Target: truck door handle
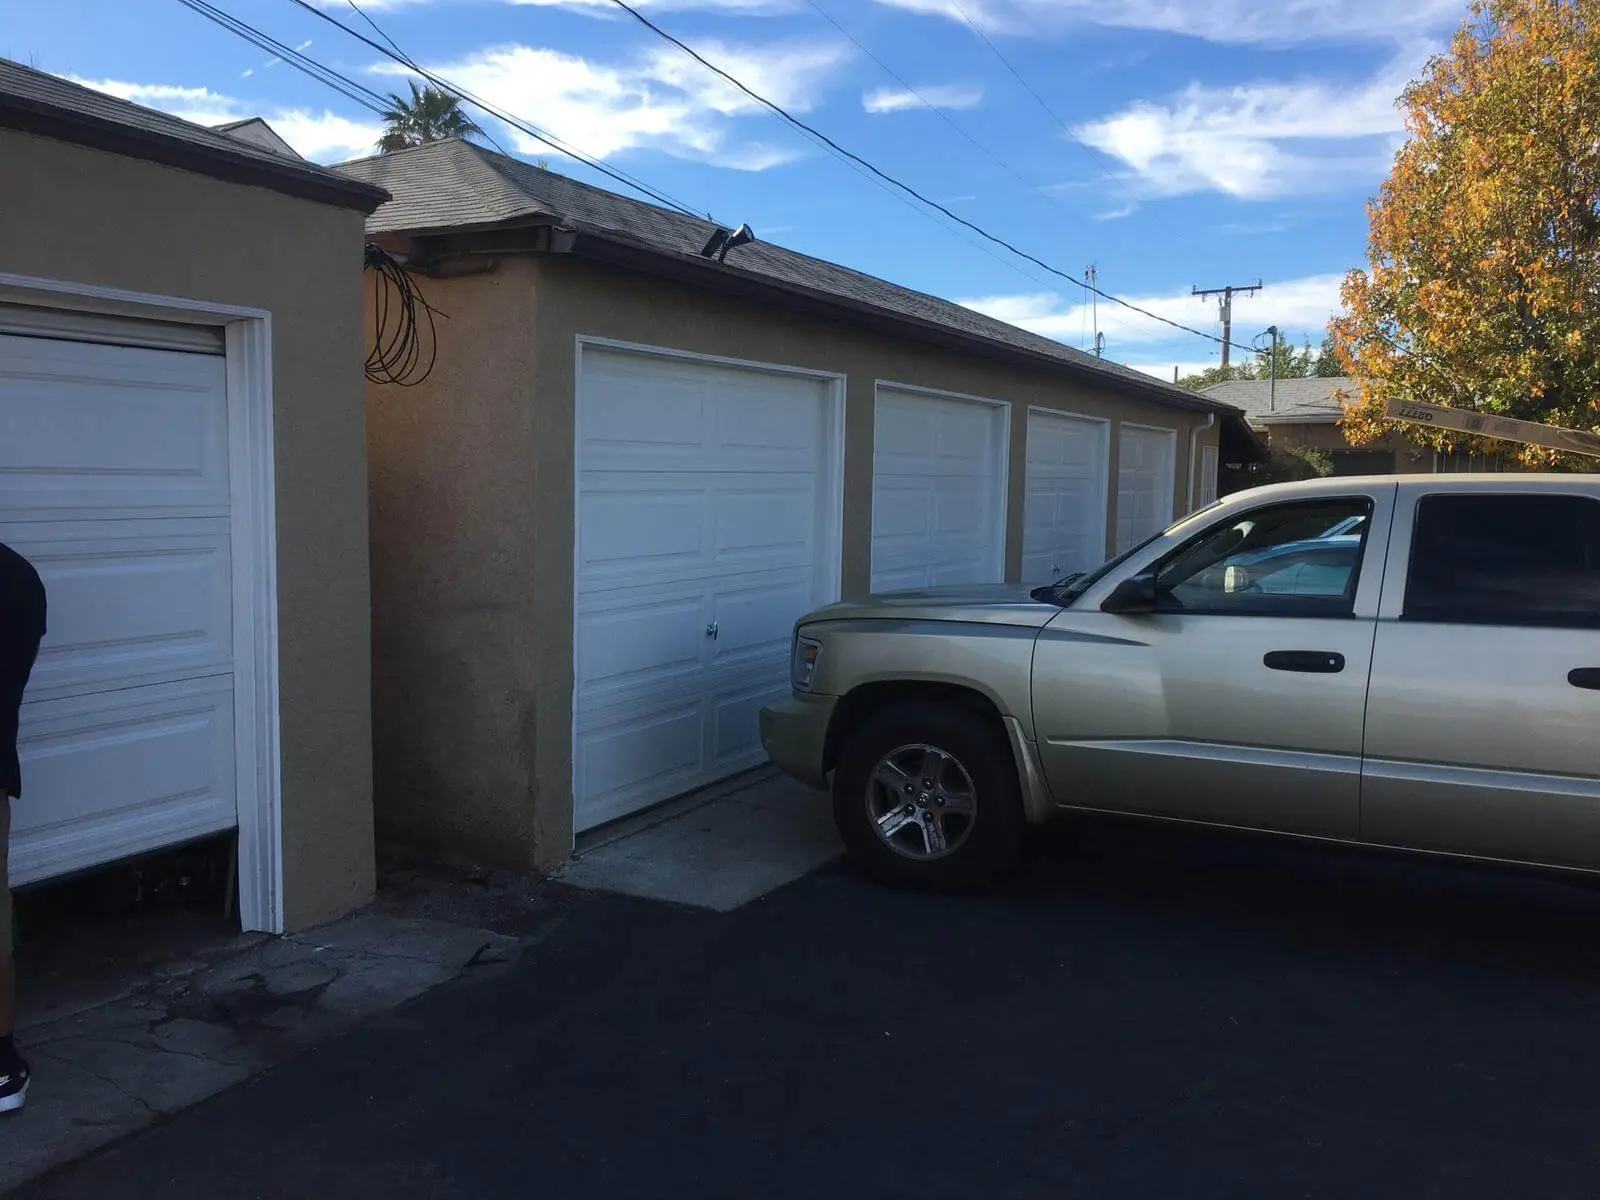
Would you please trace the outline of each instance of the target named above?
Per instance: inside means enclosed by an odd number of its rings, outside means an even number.
[[[1265,654],[1263,662],[1268,669],[1292,672],[1330,674],[1343,672],[1345,664],[1344,655],[1335,652],[1313,651],[1273,651]]]
[[[1600,690],[1600,668],[1577,668],[1569,672],[1568,681],[1572,686],[1589,690]]]

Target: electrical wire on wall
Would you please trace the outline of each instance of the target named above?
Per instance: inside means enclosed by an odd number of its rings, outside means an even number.
[[[436,362],[437,352],[435,317],[448,317],[429,304],[400,262],[376,244],[366,243],[363,266],[373,273],[373,341],[365,366],[366,377],[370,382],[414,386],[428,378]]]

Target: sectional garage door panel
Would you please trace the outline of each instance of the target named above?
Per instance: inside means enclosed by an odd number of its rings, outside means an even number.
[[[225,360],[216,356],[32,337],[0,336],[0,505],[11,514],[25,510],[188,509],[227,514],[229,502]]]
[[[1119,554],[1167,527],[1173,520],[1175,453],[1175,431],[1123,425],[1119,437],[1118,505],[1117,514],[1117,549]]]
[[[1028,417],[1023,555],[1023,580],[1032,583],[1049,582],[1069,572],[1091,570],[1105,560],[1107,485],[1107,423],[1035,409]]]
[[[0,538],[33,561],[48,589],[49,627],[23,707],[19,743],[26,792],[14,810],[10,869],[18,883],[44,879],[237,825],[234,671],[234,588],[226,369],[220,355],[95,342],[0,334]]]
[[[838,553],[833,531],[832,404],[828,384],[810,376],[585,346],[579,394],[576,576],[574,783],[576,825],[581,831],[764,762],[756,716],[758,708],[786,691],[792,623],[804,612],[831,598],[828,564]]]
[[[1005,441],[1008,425],[1006,408],[978,401],[880,386],[876,393],[871,588],[875,592],[975,582],[999,582],[1003,576],[1003,539],[1001,527],[1005,503]]]
[[[50,634],[40,653],[28,690],[30,701],[147,683],[230,672],[233,659],[232,574],[229,525],[224,519],[132,520],[91,522],[34,522],[11,526],[8,543],[27,557],[40,573],[48,594]]]
[[[233,683],[228,675],[28,704],[19,743],[27,794],[15,807],[11,867],[13,882],[20,885],[235,827],[238,818],[235,797]]]

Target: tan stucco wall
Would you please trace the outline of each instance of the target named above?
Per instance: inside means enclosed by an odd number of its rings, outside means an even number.
[[[496,274],[449,281],[422,279],[422,291],[451,318],[441,327],[439,367],[427,386],[409,390],[368,386],[372,458],[379,825],[442,850],[545,871],[565,860],[572,841],[574,370],[578,334],[847,375],[843,587],[848,595],[868,589],[875,385],[878,379],[1010,401],[1012,408],[1006,563],[1009,578],[1020,573],[1027,405],[1032,404],[1176,429],[1175,509],[1187,510],[1191,432],[1204,417],[1063,383],[1058,377],[936,350],[829,320],[799,316],[570,259],[504,258]],[[1113,426],[1108,542],[1114,537],[1117,435]]]
[[[532,730],[537,648],[544,627],[535,618],[534,521],[542,506],[536,486],[532,261],[512,258],[491,276],[417,282],[427,300],[441,312],[438,358],[428,379],[413,387],[368,383],[373,593],[373,683],[376,810],[380,834],[399,841],[516,866],[532,866]]]
[[[285,910],[289,929],[303,928],[356,908],[374,893],[369,680],[370,643],[366,457],[362,400],[361,249],[363,220],[360,214],[109,154],[0,130],[0,271],[269,310],[273,313],[284,869]]]

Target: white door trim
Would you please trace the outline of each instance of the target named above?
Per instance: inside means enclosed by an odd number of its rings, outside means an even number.
[[[879,394],[885,389],[973,403],[996,409],[1003,415],[1003,432],[999,440],[998,469],[999,493],[993,542],[992,573],[997,580],[1006,579],[1007,533],[1009,523],[1011,442],[1013,437],[1014,409],[1010,401],[904,383],[893,380],[879,378],[874,381],[874,435],[876,431],[876,407]],[[874,465],[873,482],[876,487],[876,469]]]
[[[0,299],[40,307],[223,327],[225,341],[229,450],[233,587],[236,795],[239,822],[238,877],[241,922],[245,931],[284,932],[281,808],[280,707],[278,661],[277,561],[271,315],[269,311],[0,272]]]
[[[826,383],[829,415],[822,482],[828,509],[823,525],[824,561],[818,582],[825,597],[832,602],[842,598],[845,433],[846,427],[847,377],[844,373],[736,358],[578,333],[574,340],[571,504],[573,527],[571,574],[573,625],[568,631],[573,669],[568,774],[571,807],[575,817],[578,798],[573,784],[577,760],[577,624],[579,575],[577,561],[583,399],[584,351],[589,348],[727,366],[769,374],[800,376]],[[575,819],[570,850],[576,845]]]
[[[1028,405],[1028,413],[1038,412],[1050,415],[1063,416],[1100,425],[1101,449],[1102,493],[1100,497],[1099,544],[1103,553],[1111,534],[1109,520],[1111,491],[1115,484],[1111,470],[1111,453],[1112,419],[1099,417],[1049,405]],[[1026,490],[1026,466],[1028,449],[1025,442],[1024,453],[1024,486]]]

